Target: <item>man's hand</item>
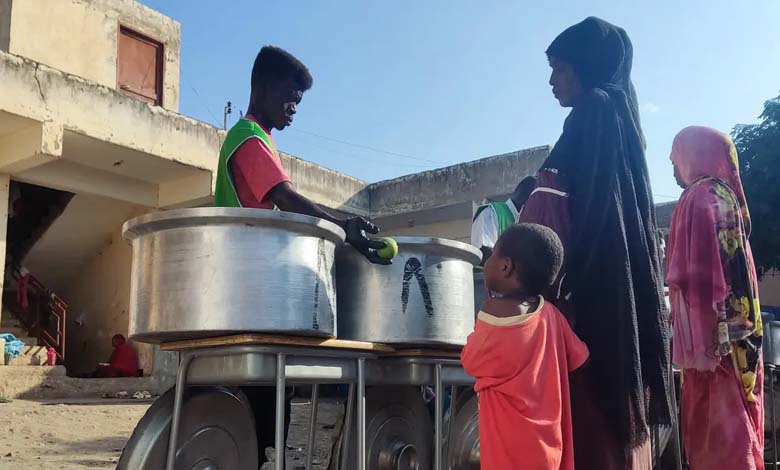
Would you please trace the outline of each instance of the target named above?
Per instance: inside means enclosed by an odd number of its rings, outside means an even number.
[[[361,217],[354,217],[344,221],[343,227],[346,233],[346,242],[353,246],[359,252],[368,259],[371,263],[385,265],[393,264],[391,260],[382,258],[377,254],[376,250],[383,248],[385,244],[382,240],[371,240],[366,234],[376,234],[380,231],[376,225]]]

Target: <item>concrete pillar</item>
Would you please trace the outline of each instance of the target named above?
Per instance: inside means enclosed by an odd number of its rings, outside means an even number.
[[[6,252],[7,240],[8,210],[10,195],[10,176],[6,174],[0,174],[0,299],[2,299],[4,285]],[[2,308],[0,308],[0,321],[2,318]]]

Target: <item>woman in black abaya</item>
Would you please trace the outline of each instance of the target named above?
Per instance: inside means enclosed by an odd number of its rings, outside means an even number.
[[[521,221],[542,223],[556,230],[565,244],[565,273],[553,297],[572,323],[575,331],[591,350],[589,365],[571,379],[576,469],[580,470],[651,469],[649,426],[671,423],[669,336],[668,317],[663,301],[663,285],[659,257],[655,215],[644,152],[644,140],[640,126],[636,95],[630,78],[633,49],[625,30],[593,16],[563,31],[546,50],[552,70],[550,83],[561,106],[573,108],[565,122],[563,133],[537,176],[537,187],[524,208]]]

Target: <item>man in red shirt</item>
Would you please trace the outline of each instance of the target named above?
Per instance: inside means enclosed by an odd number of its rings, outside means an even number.
[[[345,230],[347,242],[374,263],[389,264],[388,260],[378,257],[376,250],[384,247],[384,242],[367,238],[367,233],[374,234],[380,231],[375,225],[361,217],[342,219],[331,215],[309,199],[297,192],[281,163],[271,132],[274,128],[280,131],[290,125],[305,92],[311,87],[313,79],[306,66],[286,51],[272,46],[264,46],[256,57],[252,71],[250,101],[246,116],[242,118],[230,129],[220,152],[214,205],[224,207],[244,207],[270,209],[277,208],[281,210],[313,216],[335,223]]]
[[[331,215],[309,199],[297,192],[281,163],[271,132],[275,129],[280,131],[291,124],[304,92],[311,87],[313,79],[306,66],[286,51],[272,46],[264,46],[257,56],[252,70],[250,102],[245,116],[230,129],[221,149],[215,194],[215,207],[242,207],[280,210],[313,216],[335,223],[346,231],[346,241],[373,263],[390,265],[390,261],[379,257],[376,250],[385,247],[384,242],[370,239],[366,235],[378,233],[378,227],[361,217],[342,219]],[[261,464],[264,459],[264,448],[274,446],[275,390],[268,387],[244,387],[244,391],[253,405]],[[285,405],[285,442],[290,420],[290,400],[289,393]]]

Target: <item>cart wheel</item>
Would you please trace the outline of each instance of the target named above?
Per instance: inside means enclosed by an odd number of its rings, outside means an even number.
[[[447,441],[446,455],[450,470],[478,470],[480,466],[479,427],[479,411],[478,396],[470,388],[458,395],[455,417],[451,415],[449,419],[454,419],[452,436],[448,436]]]
[[[432,463],[432,449],[433,427],[423,399],[419,391],[419,387],[367,387],[366,392],[366,470],[430,470]],[[356,445],[357,441],[356,422],[354,417],[350,434],[350,445],[346,457],[347,469],[355,468],[357,458]],[[337,457],[331,459],[330,470],[338,470],[344,456],[336,450]],[[343,427],[342,435],[339,439],[339,445],[333,447],[339,450],[343,437]]]
[[[175,470],[257,470],[259,465],[255,427],[251,407],[241,391],[218,387],[190,387],[185,392],[181,415],[178,447],[176,451]],[[121,455],[117,466],[117,470],[161,470],[165,468],[174,398],[173,387],[154,402],[135,428]]]

